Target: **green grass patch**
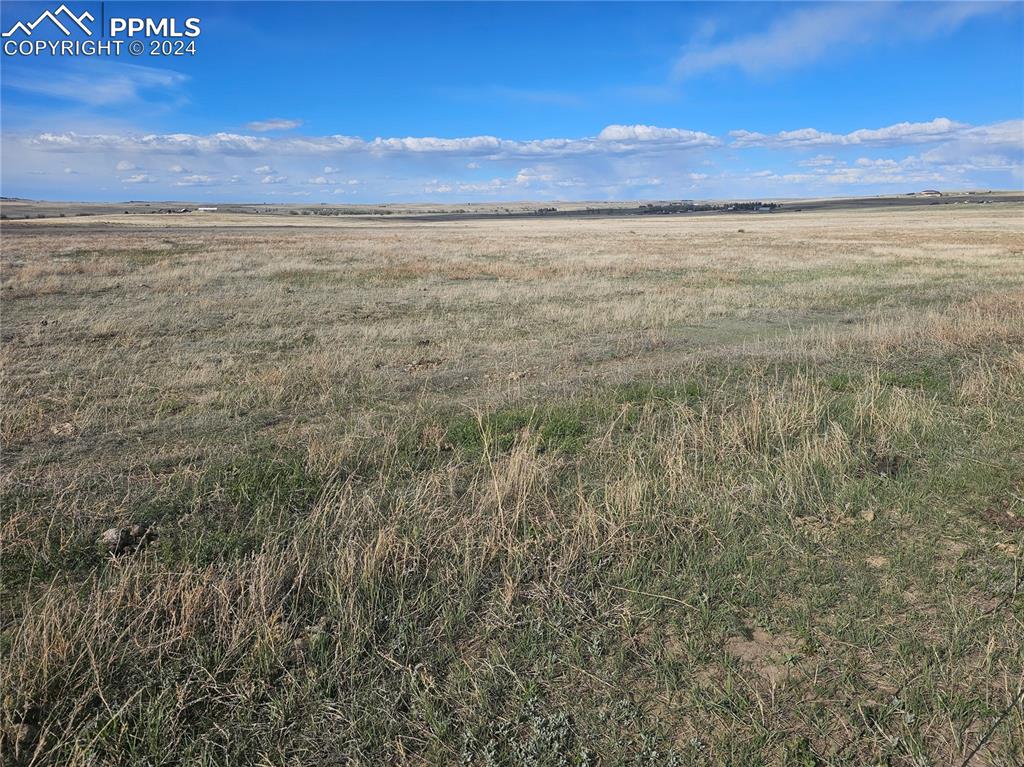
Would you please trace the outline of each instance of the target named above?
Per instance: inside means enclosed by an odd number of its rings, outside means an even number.
[[[540,451],[558,451],[575,454],[581,450],[588,434],[587,416],[580,408],[549,406],[545,407],[515,407],[503,409],[478,417],[474,415],[463,415],[450,420],[446,430],[446,439],[453,448],[473,456],[480,455],[486,448],[500,452],[508,452],[518,440],[531,436],[536,439]]]
[[[947,394],[950,389],[950,378],[949,371],[928,367],[912,367],[907,369],[891,371],[883,371],[879,373],[879,381],[888,386],[909,389],[915,389],[934,394]]]
[[[695,382],[679,382],[659,383],[636,381],[614,388],[612,395],[613,401],[619,404],[644,405],[650,403],[668,403],[694,405],[700,400],[704,392],[702,386]]]

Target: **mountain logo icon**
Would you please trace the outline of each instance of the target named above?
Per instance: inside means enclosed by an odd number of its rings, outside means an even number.
[[[48,20],[63,32],[65,36],[71,36],[73,26],[76,26],[88,36],[92,36],[93,32],[84,22],[95,22],[94,16],[87,11],[79,15],[75,15],[65,4],[61,4],[55,11],[45,10],[34,22],[27,23],[20,21],[16,22],[8,31],[2,33],[2,37],[6,38],[14,36],[18,31],[27,36],[31,36],[35,30],[44,20]]]

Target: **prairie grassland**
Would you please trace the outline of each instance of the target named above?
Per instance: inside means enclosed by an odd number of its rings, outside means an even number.
[[[3,231],[3,478],[1,707],[3,758],[27,764],[915,765],[1006,765],[1024,762],[1024,609],[1020,595],[1024,510],[1024,206],[694,218],[427,223],[357,221],[316,228],[102,226],[6,225]],[[152,535],[115,557],[96,542],[106,528],[151,525]]]

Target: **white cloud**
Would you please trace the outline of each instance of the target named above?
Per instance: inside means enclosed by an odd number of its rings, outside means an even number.
[[[299,127],[303,124],[302,120],[287,119],[281,118],[272,118],[267,120],[250,122],[245,126],[250,130],[259,132],[280,131],[292,130]]]
[[[184,177],[175,183],[175,186],[212,186],[218,183],[215,177],[209,175],[199,174],[193,174]]]
[[[489,181],[483,182],[463,182],[459,183],[458,188],[460,193],[469,194],[492,194],[515,186],[514,180],[509,180],[500,178],[496,178]]]
[[[491,153],[499,151],[502,145],[501,139],[491,136],[476,136],[472,137],[448,139],[432,137],[376,138],[369,145],[370,149],[377,152],[428,153],[466,154],[483,153]]]
[[[373,157],[420,155],[497,159],[550,158],[595,155],[622,155],[718,146],[721,139],[706,133],[680,129],[638,125],[630,126],[612,125],[601,131],[599,136],[573,139],[551,138],[520,141],[489,136],[476,136],[456,138],[417,137],[363,139],[344,135],[293,138],[287,137],[270,138],[220,132],[206,135],[188,134],[117,134],[41,133],[30,138],[29,143],[36,148],[65,152],[125,152],[134,154],[221,155],[263,155],[312,156],[328,154],[360,154]]]
[[[584,179],[576,175],[567,175],[556,165],[540,165],[521,168],[514,176],[505,178],[499,177],[483,182],[458,182],[455,187],[459,193],[491,195],[514,190],[519,194],[535,194],[550,195],[567,189],[584,187],[588,184]],[[651,178],[628,179],[621,183],[629,185],[642,186],[657,185],[661,183],[661,179]],[[451,185],[447,185],[449,191],[453,191]]]
[[[902,191],[902,186],[1010,188],[1024,178],[1024,120],[974,126],[943,117],[932,120],[856,129],[846,133],[807,128],[768,134],[741,130],[726,142],[706,132],[646,125],[610,125],[588,137],[521,140],[493,137],[364,139],[346,136],[292,137],[231,134],[43,133],[32,135],[4,134],[4,186],[9,190],[36,171],[57,175],[63,167],[73,167],[100,181],[155,184],[151,193],[168,195],[177,187],[234,184],[237,198],[290,194],[313,185],[324,193],[353,195],[368,201],[389,197],[412,199],[446,195],[500,199],[614,199],[688,196],[683,190],[699,189],[702,196],[839,193],[847,186],[860,191]],[[734,170],[749,162],[741,149],[760,148],[753,170]],[[480,180],[469,166],[494,167],[494,178]],[[166,178],[151,177],[142,168],[167,168]],[[120,156],[123,164],[115,177],[111,166]]]
[[[958,134],[954,140],[940,144],[920,154],[921,162],[940,167],[957,168],[962,171],[975,170],[1008,170],[1018,174],[1024,166],[1024,120],[1014,120],[966,129]]]
[[[116,170],[122,172],[137,170],[139,170],[138,166],[128,161],[123,160],[118,162],[116,166]]]
[[[671,144],[677,146],[712,146],[720,143],[718,139],[706,133],[672,128],[664,128],[646,125],[609,125],[599,133],[598,138],[602,142],[647,143]]]
[[[355,187],[359,186],[362,182],[357,179],[350,179],[346,180],[340,180],[332,183],[344,184],[348,188],[339,187],[332,190],[332,194],[354,194],[358,191]]]
[[[122,151],[137,153],[192,155],[203,154],[215,154],[234,155],[255,154],[273,146],[271,139],[226,133],[219,133],[202,136],[190,134],[79,134],[73,131],[62,133],[40,133],[29,140],[32,145],[44,149],[69,152]]]
[[[864,157],[857,159],[855,164],[860,167],[883,168],[897,168],[901,165],[898,161],[891,159],[877,159],[863,158]]]
[[[662,186],[664,182],[661,178],[655,177],[633,177],[626,178],[617,183],[621,186],[626,188],[645,187],[650,188]],[[578,186],[582,186],[586,183],[579,179],[577,182],[571,185]]]
[[[807,128],[770,134],[740,130],[731,131],[732,145],[736,147],[773,147],[778,148],[795,147],[840,146],[899,146],[923,143],[931,143],[969,137],[980,142],[1004,143],[1009,139],[1011,131],[1006,124],[976,128],[941,117],[928,122],[904,122],[877,129],[861,129],[845,134],[838,134]]]
[[[828,155],[823,155],[819,154],[814,157],[798,161],[796,165],[803,167],[826,167],[835,164],[835,157]]]
[[[938,118],[926,123],[917,123],[903,122],[884,128],[872,130],[863,129],[855,131],[848,135],[849,143],[882,145],[891,144],[904,144],[937,141],[948,138],[967,126],[945,118]]]
[[[734,177],[740,182],[760,181],[783,186],[798,186],[811,191],[825,189],[846,189],[852,193],[861,193],[864,187],[882,188],[891,191],[905,191],[923,185],[962,187],[971,185],[968,174],[973,168],[968,164],[950,164],[943,166],[930,162],[922,155],[909,155],[902,159],[861,157],[849,164],[842,160],[835,160],[828,164],[810,168],[810,172],[788,173],[764,170],[742,176]]]

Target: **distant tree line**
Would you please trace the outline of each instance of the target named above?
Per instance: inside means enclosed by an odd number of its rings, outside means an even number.
[[[733,203],[698,203],[686,201],[676,202],[640,205],[640,212],[646,214],[668,214],[692,212],[725,211],[752,211],[764,209],[773,210],[781,206],[777,203],[756,201]]]

